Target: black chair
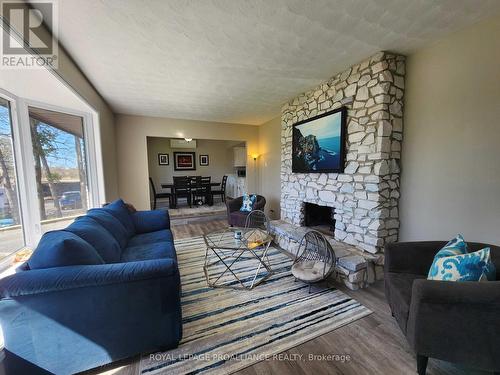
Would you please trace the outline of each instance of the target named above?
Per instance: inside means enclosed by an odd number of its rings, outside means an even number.
[[[189,207],[192,207],[192,199],[191,182],[191,178],[183,176],[182,177],[174,176],[173,179],[174,183],[173,192],[173,207],[176,208],[178,204],[178,198],[186,198]]]
[[[228,200],[226,204],[227,210],[228,224],[232,227],[245,227],[247,217],[250,212],[240,211],[243,201],[243,197],[239,197],[237,198]],[[266,199],[261,195],[257,195],[257,199],[253,206],[253,210],[257,210],[264,211],[266,203]]]
[[[222,202],[226,202],[226,189],[227,177],[228,176],[224,175],[221,184],[220,189],[212,190],[211,193],[211,200],[213,204],[213,197],[216,196],[221,196]]]
[[[211,193],[211,177],[202,177],[201,180],[201,187],[199,196],[202,196],[204,199],[206,204],[212,205],[213,201]]]
[[[190,181],[191,185],[191,191],[193,203],[197,203],[198,198],[202,195],[202,183],[201,185],[202,177],[200,176],[189,176]]]
[[[475,282],[459,282],[427,280],[427,276],[435,255],[446,243],[445,241],[429,241],[427,242],[405,242],[388,244],[385,248],[385,265],[384,276],[386,297],[393,315],[417,357],[417,371],[419,375],[425,375],[429,357],[457,363],[500,374],[500,281]],[[496,267],[496,279],[500,280],[500,247],[478,243],[468,243],[469,251],[473,252],[490,246],[492,260]]]
[[[169,202],[169,207],[173,206],[172,205],[172,194],[170,193],[157,193],[154,183],[151,177],[149,177],[149,180],[153,195],[153,209],[156,209],[157,205],[157,200],[159,199],[168,198]]]
[[[201,182],[201,176],[188,176],[191,182],[191,186],[192,188],[196,188],[200,186]]]
[[[192,190],[193,198],[194,202],[199,202],[206,203],[210,204],[211,201],[210,190],[211,177],[199,177],[197,176],[195,180],[196,184],[194,190],[192,186]],[[194,180],[192,180],[192,184],[193,182]]]

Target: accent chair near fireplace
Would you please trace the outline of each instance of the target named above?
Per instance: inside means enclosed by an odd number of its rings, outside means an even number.
[[[231,226],[240,227],[244,227],[249,212],[241,211],[240,209],[242,205],[243,201],[243,197],[237,197],[239,198],[231,199],[226,201],[227,213],[228,224]],[[262,210],[263,212],[266,203],[266,199],[261,195],[257,195],[257,198],[252,209],[255,210]]]
[[[499,374],[500,366],[500,281],[470,282],[465,281],[459,282],[427,280],[427,276],[435,255],[447,243],[438,241],[420,242],[392,243],[385,247],[385,294],[393,315],[417,356],[418,375],[425,375],[428,358],[434,358],[474,367]],[[500,280],[500,247],[478,243],[467,243],[471,252],[490,247],[492,260],[496,267],[496,279]]]

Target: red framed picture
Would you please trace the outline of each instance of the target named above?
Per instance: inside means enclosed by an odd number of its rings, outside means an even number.
[[[195,152],[174,152],[174,170],[178,171],[187,170],[196,170],[195,157]]]

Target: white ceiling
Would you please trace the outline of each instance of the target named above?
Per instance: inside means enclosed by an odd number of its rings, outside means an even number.
[[[496,0],[218,0],[148,0],[65,0],[59,2],[60,40],[90,80],[116,113],[253,124],[260,124],[278,115],[282,104],[298,94],[311,88],[347,67],[380,50],[388,50],[406,54],[451,32],[500,12],[500,1]]]

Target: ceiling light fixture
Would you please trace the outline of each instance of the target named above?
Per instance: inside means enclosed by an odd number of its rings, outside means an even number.
[[[192,140],[192,138],[185,138],[183,139],[187,142],[191,142]]]

